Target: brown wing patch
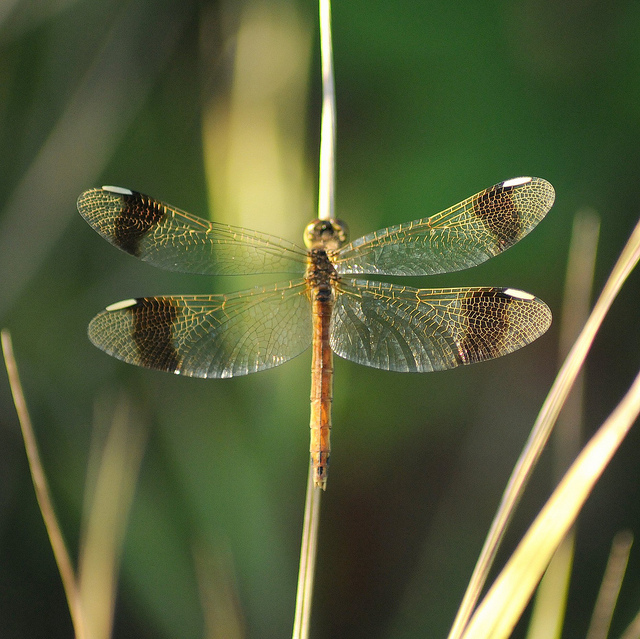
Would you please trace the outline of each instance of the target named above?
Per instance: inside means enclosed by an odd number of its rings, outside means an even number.
[[[174,340],[176,327],[183,313],[177,300],[170,298],[139,298],[113,304],[91,321],[88,332],[90,340],[101,349],[127,362],[152,369],[176,373],[180,372],[182,362]]]
[[[491,231],[496,238],[499,250],[505,250],[518,241],[523,236],[522,215],[511,198],[512,187],[508,187],[498,184],[476,195],[473,205],[473,210],[475,214],[482,222],[485,227]]]
[[[496,305],[496,299],[500,294],[494,291],[470,291],[461,302],[461,315],[467,319],[467,327],[464,336],[458,344],[462,362],[468,364],[495,358],[503,354],[504,342],[509,328],[508,307],[511,301],[510,297],[502,296],[502,304]]]
[[[174,345],[173,336],[173,328],[176,324],[181,313],[180,309],[168,299],[141,298],[136,300],[136,304],[127,309],[133,318],[132,337],[139,353],[140,365],[150,368],[172,372],[178,372],[180,365],[180,361]]]
[[[166,212],[160,202],[144,196],[137,192],[132,192],[132,195],[122,194],[122,208],[119,214],[114,220],[113,241],[121,249],[137,257],[141,256],[140,244],[149,231],[159,224]]]
[[[460,301],[460,317],[465,324],[460,337],[457,341],[458,352],[462,364],[469,364],[499,357],[531,342],[547,330],[551,322],[551,314],[547,306],[532,295],[513,289],[498,288],[490,289],[469,290]]]

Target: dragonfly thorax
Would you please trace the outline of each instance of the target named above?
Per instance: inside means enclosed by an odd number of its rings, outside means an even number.
[[[305,278],[309,285],[312,292],[311,295],[312,299],[322,304],[333,304],[334,298],[334,288],[335,282],[339,279],[334,266],[327,253],[324,249],[313,249],[309,251],[307,269],[305,274]],[[331,306],[326,307],[329,316],[331,313]]]
[[[304,241],[307,248],[312,249],[323,249],[329,251],[337,250],[346,242],[348,234],[348,227],[343,221],[336,219],[325,220],[317,219],[307,225],[304,232]]]

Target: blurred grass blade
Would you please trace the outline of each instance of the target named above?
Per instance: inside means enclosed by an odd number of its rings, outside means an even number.
[[[621,635],[620,639],[640,639],[640,610],[634,618],[630,625],[626,628],[624,633]]]
[[[213,556],[203,545],[197,545],[194,549],[193,554],[202,606],[204,612],[205,630],[204,639],[242,639],[246,636],[235,580],[231,555],[229,552],[216,552]]]
[[[79,566],[79,589],[88,632],[91,639],[109,639],[112,630],[118,572],[126,523],[132,500],[144,448],[146,431],[131,419],[131,406],[124,396],[117,404],[109,432],[101,452],[101,456],[97,470],[94,490],[90,498],[85,500],[85,525],[81,543]]]
[[[640,413],[640,372],[624,398],[582,451],[539,514],[474,614],[462,635],[463,639],[500,639],[508,637],[520,617],[559,543],[574,523],[579,512],[597,481]]]
[[[574,219],[568,259],[559,329],[559,368],[564,361],[588,319],[593,292],[593,282],[600,225],[600,220],[596,213],[590,210],[578,212]],[[582,430],[584,395],[584,370],[581,370],[559,416],[554,434],[555,477],[558,482],[579,451],[583,442]]]
[[[311,610],[317,551],[318,531],[322,490],[315,486],[312,463],[310,463],[308,476],[301,549],[295,613],[292,639],[307,639],[309,635]]]
[[[633,540],[633,534],[629,531],[622,531],[616,535],[613,541],[611,551],[588,631],[585,639],[606,639],[608,636],[612,618],[626,569]]]
[[[214,72],[216,76],[206,80],[202,111],[202,137],[204,168],[211,209],[218,222],[259,229],[268,224],[270,233],[285,236],[312,216],[310,189],[311,177],[307,163],[306,126],[310,64],[313,40],[311,28],[296,3],[241,3],[227,1],[213,4],[202,11],[201,55],[206,67]],[[220,20],[220,14],[238,14],[233,20]]]
[[[93,498],[88,502],[86,532],[81,541],[79,578],[76,578],[69,553],[56,517],[19,378],[9,333],[5,329],[1,335],[2,346],[12,392],[20,423],[37,499],[45,524],[64,587],[72,619],[76,639],[107,639],[111,634],[115,596],[117,570],[124,532],[124,527],[132,497],[144,445],[143,430],[129,427],[127,402],[119,403],[102,455]]]
[[[584,327],[568,355],[555,380],[535,422],[530,435],[512,473],[493,521],[449,635],[449,639],[454,639],[461,636],[486,580],[509,521],[537,461],[549,437],[551,430],[580,370],[600,325],[624,282],[640,258],[640,221],[634,229],[611,273]]]
[[[563,540],[554,554],[552,559],[537,590],[535,604],[528,630],[527,639],[560,639],[564,622],[564,618],[575,549],[575,531],[571,530]]]
[[[37,500],[40,508],[63,584],[72,620],[76,639],[87,639],[80,595],[69,553],[56,517],[45,474],[42,465],[36,441],[21,385],[9,331],[3,329],[1,336],[2,348],[10,385],[22,433]]]
[[[591,211],[581,211],[574,218],[565,282],[559,337],[559,355],[561,364],[588,318],[592,290],[600,223],[597,215]],[[560,638],[563,626],[574,553],[575,534],[572,532],[565,537],[552,559],[538,588],[527,635],[527,639],[545,639]],[[584,368],[580,373],[558,419],[553,441],[554,447],[556,484],[579,451],[582,434],[584,391]]]
[[[121,11],[112,14],[113,20],[103,28],[104,40],[98,48],[94,60],[87,60],[83,70],[69,70],[70,76],[81,78],[73,90],[45,140],[11,192],[7,194],[0,223],[0,270],[3,274],[3,287],[0,299],[0,317],[7,313],[31,279],[43,265],[54,244],[61,236],[70,220],[78,217],[73,205],[79,192],[96,180],[150,93],[160,72],[174,51],[189,17],[189,11],[179,11],[169,3],[154,3],[154,11],[145,11],[143,3],[123,2]],[[47,102],[37,107],[52,115],[57,112],[56,101],[46,97]],[[66,73],[62,77],[51,76],[48,81],[66,85],[69,79]],[[27,256],[20,238],[29,238],[29,250]],[[163,39],[156,38],[160,31]]]

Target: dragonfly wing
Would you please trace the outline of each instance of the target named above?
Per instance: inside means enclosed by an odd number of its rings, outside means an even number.
[[[366,235],[337,251],[332,259],[339,274],[429,275],[460,270],[479,264],[507,249],[528,234],[548,212],[554,202],[555,192],[551,184],[541,178],[516,178],[495,185],[434,216],[391,227]]]
[[[248,290],[228,295],[220,295],[138,298],[114,304],[96,316],[89,325],[89,337],[95,345],[114,357],[135,365],[192,377],[223,378],[243,375],[277,366],[298,355],[308,347],[312,338],[311,309],[306,282],[300,281]]]
[[[335,353],[346,359],[379,369],[407,372],[425,372],[448,369],[461,365],[492,359],[519,349],[542,335],[551,324],[551,312],[544,302],[530,294],[507,288],[472,288],[420,289],[362,280],[340,280],[336,289],[337,294],[332,317],[331,346]]]
[[[151,264],[173,271],[213,275],[267,273],[303,273],[306,266],[306,252],[294,244],[277,237],[236,227],[209,222],[134,191],[117,187],[104,187],[86,191],[80,195],[77,204],[79,212],[92,228],[113,245]]]

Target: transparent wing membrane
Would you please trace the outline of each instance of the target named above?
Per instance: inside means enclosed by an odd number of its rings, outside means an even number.
[[[492,359],[514,351],[533,341],[547,330],[551,322],[551,313],[546,304],[533,296],[514,289],[483,288],[420,289],[384,283],[350,279],[341,281],[332,319],[331,346],[335,353],[357,363],[381,369],[405,372],[425,372],[449,369],[461,365]]]
[[[322,232],[310,253],[278,237],[244,229],[211,223],[141,194],[114,186],[88,190],[79,197],[78,209],[87,222],[111,244],[149,263],[171,270],[212,275],[290,272],[303,275],[311,262],[324,264],[314,275],[307,272],[305,280],[222,295],[143,298],[114,304],[93,319],[88,332],[95,345],[121,360],[141,366],[195,377],[232,377],[276,366],[306,350],[312,339],[311,298],[323,287],[322,297],[332,288],[335,298],[331,327],[331,346],[338,355],[358,363],[387,370],[421,372],[441,370],[498,357],[530,343],[546,331],[552,318],[547,305],[533,296],[514,289],[489,288],[421,289],[341,277],[348,274],[427,275],[463,269],[480,263],[512,246],[534,228],[554,203],[554,188],[543,179],[526,177],[501,182],[432,217],[376,231],[334,251]]]
[[[305,281],[300,281],[242,291],[229,295],[189,296],[141,298],[112,305],[95,317],[89,325],[89,337],[94,344],[109,354],[128,363],[187,376],[221,378],[244,375],[277,366],[298,355],[310,345],[312,337],[310,304]]]
[[[551,208],[555,195],[553,187],[545,180],[538,178],[515,178],[495,185],[434,216],[391,227],[366,235],[337,251],[333,257],[337,272],[344,274],[427,275],[457,271],[479,264],[509,248],[532,230]]]
[[[170,270],[196,274],[219,275],[269,273],[304,273],[306,266],[306,251],[283,239],[263,233],[209,222],[136,192],[116,187],[86,190],[79,198],[77,205],[80,213],[93,229],[113,245],[153,265]]]

